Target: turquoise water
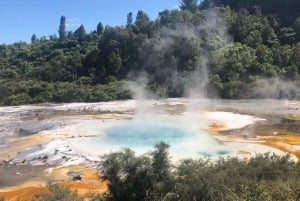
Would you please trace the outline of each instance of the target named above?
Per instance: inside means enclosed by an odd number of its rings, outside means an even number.
[[[72,139],[72,144],[76,146],[76,148],[83,152],[87,152],[92,155],[100,155],[108,153],[112,151],[118,151],[124,148],[129,148],[139,154],[147,153],[153,149],[154,145],[162,141],[167,142],[170,146],[169,152],[171,157],[175,159],[206,157],[216,157],[229,155],[232,151],[227,147],[214,140],[211,135],[200,128],[202,126],[190,120],[188,121],[178,118],[165,117],[163,118],[145,118],[130,120],[124,120],[118,121],[113,124],[105,125],[91,125],[90,129],[94,133],[98,132],[104,134],[97,137],[77,139]]]
[[[163,141],[171,144],[175,143],[179,143],[185,139],[193,137],[194,134],[185,130],[182,128],[174,127],[167,125],[156,123],[142,123],[133,121],[126,124],[109,128],[104,132],[107,134],[106,141],[113,143],[120,143],[126,146],[126,145],[130,147],[135,146],[152,146],[158,142]]]

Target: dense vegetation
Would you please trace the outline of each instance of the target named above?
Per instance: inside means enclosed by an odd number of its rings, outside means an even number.
[[[122,151],[109,154],[103,157],[103,161],[100,167],[103,178],[110,180],[108,194],[104,196],[105,200],[117,201],[128,200],[134,201],[147,200],[168,200],[179,201],[203,200],[207,201],[226,200],[286,200],[300,200],[300,188],[299,184],[300,172],[300,164],[293,162],[289,156],[278,156],[269,154],[259,155],[247,161],[243,161],[235,158],[220,159],[214,162],[207,160],[198,160],[186,159],[182,161],[175,168],[171,165],[168,153],[169,146],[163,142],[155,145],[155,149],[150,155],[140,156],[135,156],[134,152],[128,149]]]
[[[159,12],[157,20],[151,20],[145,12],[139,11],[134,19],[132,12],[128,13],[126,26],[103,26],[100,21],[94,32],[87,33],[83,24],[74,32],[66,31],[66,18],[62,15],[58,29],[58,36],[54,35],[47,37],[43,36],[39,38],[33,33],[30,44],[19,42],[10,45],[0,44],[0,104],[12,105],[25,103],[87,101],[103,101],[129,98],[131,93],[123,87],[127,80],[140,80],[141,75],[147,80],[146,84],[150,90],[162,96],[180,96],[188,94],[186,89],[195,86],[196,91],[205,91],[206,95],[227,98],[299,98],[300,72],[300,1],[294,0],[205,0],[200,3],[196,0],[181,0],[179,10],[166,10]]]
[[[104,156],[99,168],[101,172],[102,178],[111,181],[108,185],[109,190],[105,195],[97,194],[86,195],[92,201],[178,201],[270,201],[278,200],[293,201],[300,200],[300,188],[299,184],[300,172],[300,164],[293,161],[288,155],[284,156],[279,156],[268,154],[258,155],[248,161],[244,161],[234,158],[220,159],[214,162],[207,160],[198,160],[186,159],[182,161],[175,167],[170,163],[170,159],[168,155],[168,145],[162,142],[155,146],[154,151],[149,154],[140,156],[136,156],[134,152],[129,149],[124,149],[123,151],[111,153]],[[38,200],[49,201],[61,200],[80,201],[85,199],[79,197],[73,192],[56,184],[49,184],[49,194],[41,194],[37,196]]]

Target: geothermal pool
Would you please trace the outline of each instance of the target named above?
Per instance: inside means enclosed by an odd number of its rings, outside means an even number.
[[[200,121],[196,118],[192,119],[184,115],[180,116],[156,115],[145,115],[127,120],[120,120],[106,124],[102,122],[100,125],[89,125],[94,135],[98,129],[98,136],[90,138],[78,139],[70,139],[69,143],[78,151],[92,155],[100,155],[112,151],[116,151],[122,148],[130,148],[139,154],[147,153],[153,149],[154,145],[162,141],[167,142],[170,146],[170,154],[172,158],[201,157],[220,156],[232,153],[232,147],[226,146],[220,143],[215,139],[205,130],[205,123]]]
[[[273,153],[280,155],[291,153],[294,160],[298,160],[300,156],[300,101],[262,100],[226,100],[192,101],[192,108],[188,99],[164,99],[162,100],[149,100],[142,104],[143,108],[139,108],[139,103],[132,100],[107,102],[103,103],[81,103],[34,105],[11,107],[0,107],[0,196],[18,188],[26,190],[29,185],[35,187],[45,185],[49,180],[60,181],[69,183],[72,179],[68,173],[72,172],[83,173],[83,180],[80,187],[88,192],[96,184],[103,185],[96,173],[102,155],[128,148],[132,149],[137,155],[146,154],[153,151],[155,143],[163,141],[170,145],[169,152],[170,159],[175,166],[181,159],[190,158],[197,159],[201,158],[213,160],[222,157],[236,157],[245,160],[258,154]],[[84,176],[93,172],[94,177]],[[78,187],[78,181],[74,182],[74,186]],[[15,195],[19,195],[18,190]]]
[[[2,115],[0,139],[0,160],[12,164],[20,164],[41,165],[45,164],[56,165],[65,165],[95,162],[100,160],[99,156],[115,151],[119,151],[123,148],[130,148],[138,154],[143,154],[151,152],[155,144],[164,141],[170,145],[169,151],[171,160],[176,161],[185,158],[215,158],[231,156],[243,158],[248,158],[260,153],[272,152],[283,155],[287,149],[293,150],[298,149],[295,145],[285,144],[283,149],[277,149],[278,146],[267,146],[266,140],[252,136],[252,131],[245,128],[259,122],[266,122],[266,119],[251,115],[239,114],[248,112],[266,116],[284,116],[293,112],[298,114],[299,110],[291,110],[292,105],[284,101],[219,101],[211,101],[203,107],[201,102],[201,107],[190,108],[189,101],[185,99],[166,99],[162,100],[151,100],[142,105],[148,109],[140,110],[134,100],[100,103],[76,103],[55,105],[55,104],[31,106],[7,107],[0,108]],[[217,129],[232,130],[225,134],[216,133],[209,128],[213,125],[223,125]],[[268,106],[272,110],[265,110]],[[279,133],[275,129],[272,133]],[[198,103],[193,100],[193,104]]]

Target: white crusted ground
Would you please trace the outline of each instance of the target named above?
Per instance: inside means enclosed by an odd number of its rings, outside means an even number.
[[[133,111],[137,108],[143,111],[150,111],[139,107],[138,102],[131,100],[126,101],[119,101],[95,103],[81,103],[55,104],[32,106],[6,107],[0,107],[0,112],[2,115],[0,118],[1,122],[6,122],[0,125],[0,130],[5,130],[0,135],[0,151],[5,148],[7,144],[1,144],[1,139],[4,134],[8,134],[9,128],[5,127],[6,124],[16,120],[21,121],[21,118],[38,110],[43,111],[57,110],[58,111],[95,111],[100,113],[96,115],[83,115],[69,116],[66,112],[66,116],[53,117],[46,121],[50,121],[62,122],[59,126],[53,129],[40,131],[37,135],[44,136],[51,139],[48,143],[38,144],[34,147],[29,147],[24,150],[18,150],[17,154],[10,163],[71,165],[88,162],[90,163],[99,161],[99,155],[124,148],[115,144],[111,146],[106,144],[100,140],[98,144],[91,146],[85,143],[80,143],[86,138],[99,140],[99,136],[105,136],[104,128],[117,125],[119,120],[133,118],[132,114],[124,113]],[[250,157],[260,153],[273,152],[277,154],[286,154],[279,150],[247,140],[236,138],[229,138],[226,136],[216,136],[212,137],[203,133],[211,122],[223,124],[225,129],[234,129],[241,128],[259,121],[263,121],[263,119],[252,116],[233,113],[229,112],[211,111],[201,111],[204,107],[195,107],[194,110],[188,106],[189,102],[187,99],[167,99],[163,100],[148,101],[147,106],[153,106],[150,110],[157,110],[162,109],[166,106],[175,108],[179,105],[184,105],[188,112],[175,114],[160,113],[161,122],[166,118],[181,119],[178,124],[189,124],[200,133],[196,138],[174,147],[171,146],[170,152],[171,156],[174,161],[187,157],[195,158],[200,155],[197,152],[206,152],[207,149],[209,155],[218,149],[228,151],[224,156]],[[137,148],[137,152],[141,152],[150,149],[141,149]],[[213,146],[222,146],[214,150]],[[218,158],[219,156],[210,155],[213,158]],[[218,141],[222,141],[222,145],[218,145]],[[13,127],[9,132],[14,132]],[[129,147],[134,150],[137,147]],[[194,100],[193,104],[198,104]]]

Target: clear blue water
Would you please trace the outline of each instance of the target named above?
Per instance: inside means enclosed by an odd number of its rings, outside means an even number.
[[[128,122],[130,123],[109,128],[105,132],[107,135],[106,140],[113,143],[120,143],[126,146],[126,145],[130,147],[135,146],[152,146],[157,143],[161,141],[167,142],[167,143],[171,144],[175,143],[179,143],[185,139],[190,138],[194,135],[192,132],[189,132],[181,128],[176,127],[172,127],[168,125],[159,124],[151,123],[147,123],[141,124],[133,122]]]
[[[113,151],[118,151],[126,147],[140,154],[146,153],[153,150],[154,145],[162,141],[167,142],[170,146],[169,152],[171,156],[178,159],[204,157],[216,157],[230,155],[231,150],[227,147],[219,143],[215,140],[208,133],[201,129],[201,126],[194,122],[186,121],[182,119],[177,120],[165,118],[159,119],[158,118],[154,119],[144,118],[146,119],[130,120],[126,120],[117,122],[108,126],[94,125],[89,128],[94,134],[98,129],[98,133],[104,133],[98,137],[78,139],[72,139],[73,143],[78,148],[84,152],[101,155]]]

